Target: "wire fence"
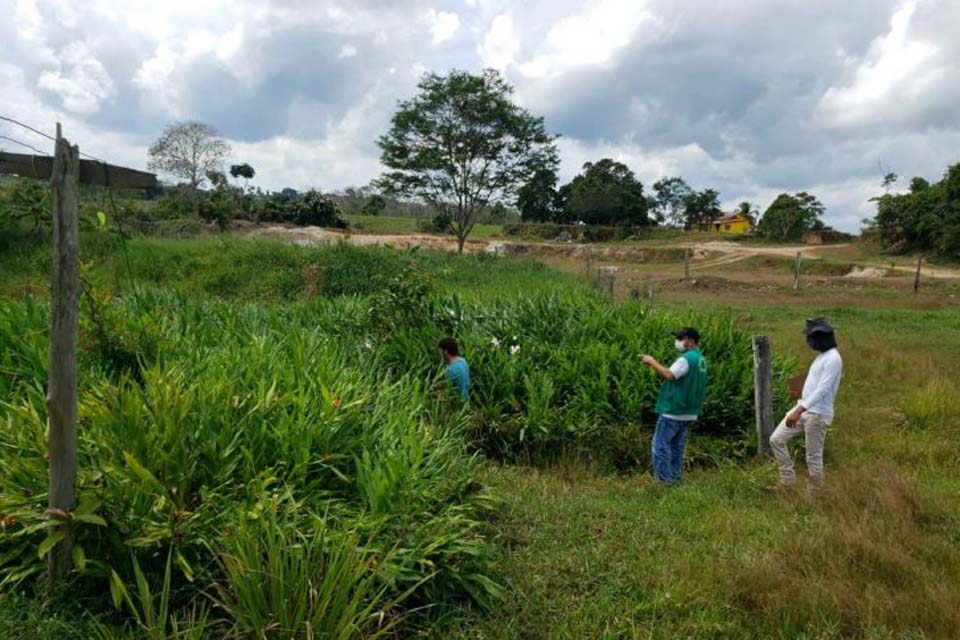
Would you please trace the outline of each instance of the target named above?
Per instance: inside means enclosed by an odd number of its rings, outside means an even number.
[[[54,142],[57,141],[55,137],[48,134],[37,128],[5,115],[0,114],[0,120],[14,124]],[[33,146],[5,136],[0,136],[11,141],[37,151],[41,155],[49,156],[50,154],[39,151]],[[80,155],[87,158],[104,164],[108,164],[106,161],[96,156],[80,151]]]

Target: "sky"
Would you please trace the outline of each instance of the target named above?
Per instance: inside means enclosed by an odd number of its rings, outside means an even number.
[[[717,188],[727,209],[746,199],[763,209],[781,192],[809,191],[826,204],[825,222],[851,232],[871,214],[883,173],[894,171],[902,177],[894,189],[905,189],[912,175],[938,179],[948,165],[960,161],[960,0],[463,0],[444,2],[409,0],[221,1],[213,0],[0,0],[0,113],[52,133],[57,120],[82,151],[125,166],[146,168],[148,148],[170,121],[199,120],[216,128],[233,146],[229,162],[248,162],[256,168],[255,184],[272,191],[285,187],[333,190],[362,185],[381,174],[376,138],[385,132],[398,101],[414,96],[418,79],[427,71],[498,69],[515,88],[515,100],[545,120],[548,131],[560,135],[561,181],[572,179],[586,162],[610,157],[627,164],[648,189],[658,178],[680,175],[694,188]],[[46,149],[49,141],[0,121],[0,133]],[[0,148],[14,152],[16,145],[0,138]]]

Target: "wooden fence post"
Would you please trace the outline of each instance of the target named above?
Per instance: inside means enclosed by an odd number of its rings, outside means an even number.
[[[799,290],[800,286],[801,257],[801,252],[797,251],[796,255],[794,288],[795,291]]]
[[[605,292],[608,298],[612,300],[614,296],[615,280],[615,275],[616,267],[608,266],[604,267],[596,267],[594,281],[594,287],[599,290]]]
[[[769,440],[773,430],[773,403],[771,353],[769,339],[764,335],[754,335],[753,340],[754,371],[755,409],[759,455],[772,455]]]
[[[648,283],[646,287],[647,291],[647,303],[648,301],[647,312],[652,313],[654,309],[655,298],[654,293],[654,289],[653,285]]]
[[[686,248],[684,259],[684,280],[689,280],[690,274],[690,250]]]
[[[916,271],[913,286],[913,291],[915,294],[918,293],[920,283],[921,271],[923,257],[921,254],[918,258]]]
[[[53,591],[72,568],[73,535],[69,515],[75,507],[75,485],[77,470],[77,350],[79,281],[78,258],[79,150],[61,136],[61,126],[58,122],[51,182],[51,197],[53,208],[53,264],[51,280],[51,324],[49,354],[49,374],[46,401],[49,423],[49,479],[48,516],[62,520],[57,531],[64,533],[62,538],[50,551],[47,559],[49,591]]]

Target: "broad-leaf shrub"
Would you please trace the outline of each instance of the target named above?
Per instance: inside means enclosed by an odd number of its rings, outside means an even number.
[[[149,318],[157,351],[140,371],[140,380],[102,365],[90,351],[81,358],[79,507],[76,514],[77,547],[85,560],[77,579],[103,594],[112,574],[132,585],[130,554],[159,590],[168,550],[173,549],[174,571],[171,588],[174,605],[188,608],[197,589],[221,584],[227,566],[231,567],[221,599],[228,603],[245,574],[227,559],[239,534],[269,544],[273,522],[263,511],[276,493],[297,504],[297,509],[274,514],[287,530],[314,541],[322,523],[329,544],[362,544],[365,550],[338,549],[338,559],[364,557],[362,583],[339,585],[354,594],[348,605],[365,616],[369,603],[407,598],[415,604],[460,597],[491,598],[499,589],[491,578],[480,521],[490,502],[475,480],[478,460],[466,451],[466,414],[440,411],[432,394],[413,376],[380,376],[372,350],[360,351],[335,331],[345,314],[364,322],[367,310],[357,301],[331,302],[294,311],[220,303],[196,304],[176,295],[142,292],[135,298],[111,300],[111,312],[122,319]],[[0,579],[6,588],[28,584],[43,571],[42,546],[47,537],[44,385],[45,314],[37,304],[0,302],[4,397],[0,410],[0,505],[4,526],[0,539]],[[367,621],[346,617],[344,625],[366,629]],[[306,627],[294,626],[289,637],[308,637]],[[313,610],[303,612],[304,620],[316,619]],[[345,567],[337,576],[353,576]],[[344,612],[327,612],[330,620]]]
[[[226,631],[308,638],[306,628],[379,630],[369,624],[374,611],[389,625],[408,607],[460,598],[489,601],[501,592],[489,564],[482,522],[494,502],[477,483],[478,458],[467,442],[505,460],[547,456],[570,447],[623,464],[642,464],[659,382],[635,355],[646,351],[667,362],[674,356],[669,328],[697,324],[710,365],[710,391],[694,436],[715,436],[707,456],[742,451],[753,417],[750,339],[725,316],[648,314],[637,304],[611,305],[594,296],[552,295],[475,300],[431,293],[408,259],[397,259],[395,271],[367,270],[371,296],[320,297],[316,302],[279,305],[192,300],[182,294],[142,288],[136,295],[96,298],[98,317],[86,306],[81,330],[95,338],[98,331],[121,335],[124,351],[136,351],[136,367],[124,366],[96,342],[81,354],[79,506],[73,517],[77,537],[77,582],[92,606],[109,607],[107,584],[170,594],[171,615],[182,620],[199,607],[197,592],[213,593]],[[0,580],[5,588],[39,579],[50,523],[46,516],[45,408],[47,307],[30,300],[0,302]],[[440,368],[435,344],[444,334],[457,336],[472,367],[473,385],[470,406],[460,410],[441,401],[432,389]],[[292,591],[279,611],[286,584],[304,580],[318,584],[318,592]],[[337,599],[324,605],[312,595],[337,586]],[[777,388],[782,400],[786,367],[777,362]],[[258,574],[270,593],[256,592]],[[330,281],[348,283],[347,271]],[[269,620],[282,614],[282,630]]]

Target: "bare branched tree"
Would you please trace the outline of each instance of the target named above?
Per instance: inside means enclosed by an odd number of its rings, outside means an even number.
[[[163,172],[187,182],[190,185],[194,217],[199,215],[199,190],[207,180],[208,173],[221,170],[223,160],[231,151],[230,145],[209,125],[194,121],[171,123],[164,130],[161,136],[149,149],[149,168]]]

